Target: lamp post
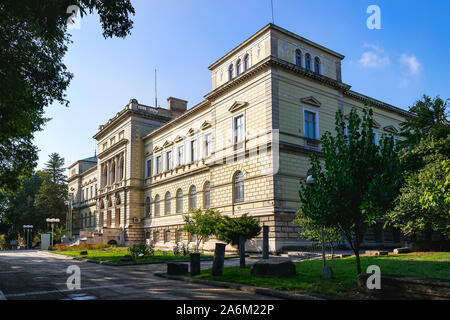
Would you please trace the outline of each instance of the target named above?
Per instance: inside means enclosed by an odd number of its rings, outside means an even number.
[[[52,231],[51,238],[51,242],[52,248],[54,245],[54,224],[61,222],[59,218],[48,218],[47,217],[46,222],[51,224]]]
[[[326,266],[326,261],[324,241],[324,227],[322,224],[321,229],[321,244],[322,250],[323,270],[323,276],[327,278],[331,278],[332,276],[332,271],[331,267]],[[309,170],[307,175],[306,182],[309,187],[312,188],[314,181],[311,170]]]
[[[30,233],[33,228],[33,225],[23,225],[24,230],[26,234],[26,248],[29,249],[30,249]]]

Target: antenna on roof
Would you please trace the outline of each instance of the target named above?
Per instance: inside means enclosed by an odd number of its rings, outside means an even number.
[[[157,71],[155,67],[155,107],[158,107],[157,102]]]
[[[274,24],[274,20],[273,5],[273,0],[271,0],[271,5],[272,19],[272,24]]]

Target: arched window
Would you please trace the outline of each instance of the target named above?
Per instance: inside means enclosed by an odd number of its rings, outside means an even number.
[[[240,171],[238,171],[235,175],[233,180],[234,196],[233,194],[234,202],[236,203],[244,201],[244,176],[242,172]]]
[[[210,208],[210,182],[206,182],[204,186],[203,203],[205,209]]]
[[[115,177],[116,165],[114,160],[111,164],[111,183],[114,183],[115,182],[115,178],[117,177]]]
[[[119,180],[123,180],[124,174],[123,176],[124,172],[124,160],[122,156],[119,161]]]
[[[145,216],[146,218],[150,218],[151,210],[151,206],[150,199],[151,198],[147,197],[145,203]]]
[[[233,65],[231,64],[228,69],[228,79],[229,81],[232,80],[233,76]]]
[[[244,57],[244,71],[248,70],[249,66],[249,56],[247,53]]]
[[[182,189],[178,189],[176,196],[176,212],[178,213],[182,213],[183,211],[183,193]]]
[[[165,215],[169,215],[171,212],[171,196],[170,192],[166,192],[165,197]]]
[[[182,242],[184,237],[183,236],[183,232],[182,230],[178,230],[176,236],[176,241],[177,243]]]
[[[242,60],[238,59],[236,65],[236,74],[237,76],[240,75],[241,71],[241,61]]]
[[[305,56],[305,67],[307,70],[311,70],[311,55],[308,53],[306,53]]]
[[[159,216],[160,214],[160,197],[161,196],[157,195],[155,197],[155,216]]]
[[[154,242],[159,242],[160,238],[159,240],[159,235],[160,235],[159,231],[155,231],[153,235],[153,238]]]
[[[319,75],[320,73],[320,59],[319,57],[315,57],[314,62],[314,72],[318,73]]]
[[[295,52],[295,64],[300,67],[302,66],[302,54],[300,49],[296,49]]]
[[[171,238],[171,234],[170,230],[167,230],[165,233],[164,243],[165,242],[170,242]]]
[[[106,186],[107,184],[107,168],[105,163],[103,166],[102,175],[102,179],[101,183],[102,187]]]
[[[196,194],[196,187],[194,186],[192,186],[189,191],[189,209],[191,210],[195,210],[196,208],[196,201],[197,203]]]

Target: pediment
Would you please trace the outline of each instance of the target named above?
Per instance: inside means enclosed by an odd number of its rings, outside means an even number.
[[[187,133],[187,136],[192,136],[197,132],[192,128],[190,128]]]
[[[157,152],[163,149],[161,148],[163,147],[158,146],[155,146],[154,150],[153,148],[153,152]]]
[[[243,101],[235,101],[231,106],[229,109],[229,112],[234,112],[242,108],[243,108],[248,105],[248,103]]]
[[[163,148],[166,148],[174,144],[174,142],[172,141],[167,141],[167,139],[163,145]]]
[[[373,120],[373,127],[376,128],[380,128],[381,126],[377,121],[373,119],[372,122]]]
[[[383,128],[384,131],[396,134],[398,133],[398,131],[393,125],[389,125],[384,127]]]
[[[179,135],[177,135],[174,140],[174,142],[179,142],[183,140],[183,137]]]
[[[321,102],[316,99],[316,98],[312,96],[308,96],[308,97],[301,98],[300,101],[303,103],[311,105],[316,107],[320,107],[321,106]]]
[[[206,121],[201,125],[201,130],[205,130],[211,127],[212,126],[210,122]]]

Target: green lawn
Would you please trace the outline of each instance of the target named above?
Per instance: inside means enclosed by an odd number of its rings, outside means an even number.
[[[116,263],[125,263],[119,260],[124,255],[130,254],[127,247],[107,247],[109,248],[95,249],[87,249],[88,255],[79,256],[80,250],[66,251],[52,251],[55,253],[71,256],[98,260]],[[188,260],[191,258],[188,256],[175,256],[172,251],[164,251],[156,250],[153,256],[142,258],[137,259],[136,262],[161,261]],[[212,258],[212,255],[201,255],[201,258]]]
[[[261,278],[250,275],[250,267],[243,269],[236,267],[225,268],[223,276],[211,276],[211,270],[204,270],[196,278],[239,283],[261,287],[266,287],[280,290],[303,291],[328,295],[334,295],[352,292],[357,287],[356,274],[356,264],[354,256],[342,259],[327,260],[327,265],[331,266],[335,277],[329,281],[321,278],[322,268],[322,261],[320,260],[297,262],[296,265],[297,275],[293,277],[279,278]],[[369,265],[379,265],[382,274],[387,275],[399,275],[431,278],[450,279],[450,253],[413,253],[406,254],[372,257],[362,256],[361,259],[363,273]]]

